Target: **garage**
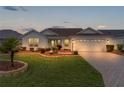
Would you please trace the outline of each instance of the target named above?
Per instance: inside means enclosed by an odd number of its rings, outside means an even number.
[[[93,39],[87,39],[83,40],[77,40],[75,41],[75,45],[74,46],[77,51],[100,51],[98,52],[102,51],[106,51],[106,40],[102,39],[97,40]]]

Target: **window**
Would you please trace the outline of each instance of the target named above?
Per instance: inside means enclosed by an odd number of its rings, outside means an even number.
[[[29,38],[29,42],[28,40],[30,46],[38,46],[39,40],[39,38]]]
[[[61,40],[57,39],[55,40],[49,40],[51,46],[54,47],[58,45],[61,45]]]
[[[84,40],[79,40],[81,42]]]
[[[54,47],[55,45],[55,41],[53,40],[51,40],[51,46]]]
[[[57,40],[57,45],[61,45],[61,40]]]
[[[70,41],[68,40],[70,39],[65,39],[64,41],[64,45],[67,46],[69,46]]]
[[[98,40],[99,43],[101,40]]]

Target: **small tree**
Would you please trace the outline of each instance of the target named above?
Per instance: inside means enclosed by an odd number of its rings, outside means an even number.
[[[118,44],[117,47],[118,50],[121,51],[123,50],[124,45],[122,44]]]
[[[14,59],[15,52],[19,50],[20,46],[20,43],[18,39],[16,38],[7,38],[6,40],[1,43],[0,48],[1,53],[2,52],[6,52],[10,53],[10,56],[11,66],[14,67],[14,63],[13,59]]]

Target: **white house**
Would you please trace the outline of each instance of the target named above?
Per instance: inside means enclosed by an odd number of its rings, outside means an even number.
[[[22,47],[23,47],[27,50],[38,50],[40,48],[46,48],[55,47],[57,45],[61,45],[63,49],[69,49],[73,51],[75,50],[80,51],[106,51],[106,45],[114,45],[115,50],[117,46],[117,44],[124,44],[124,30],[97,30],[90,28],[83,29],[81,28],[48,28],[40,32],[38,32],[34,30],[30,31],[23,35],[20,34],[15,31],[9,30],[1,30],[0,33],[0,41],[2,42],[5,38],[10,37],[16,37],[20,39],[22,43]]]
[[[44,48],[53,47],[57,45],[61,45],[63,49],[69,49],[75,51],[73,50],[82,51],[106,51],[106,45],[110,44],[115,46],[114,48],[116,49],[117,44],[124,44],[124,30],[95,30],[91,28],[81,29],[83,28],[48,28],[40,32],[35,31],[31,31],[25,34],[22,39],[22,45],[24,48],[25,46],[27,50],[33,49],[36,50],[39,48]]]

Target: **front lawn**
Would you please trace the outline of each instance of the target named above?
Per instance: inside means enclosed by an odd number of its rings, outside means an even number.
[[[49,58],[41,57],[40,55],[32,54],[28,54],[22,55],[24,54],[18,54],[15,59],[17,60],[21,60],[27,62],[29,65],[28,71],[24,73],[23,74],[18,76],[4,77],[0,77],[0,86],[12,86],[17,87],[21,86],[27,87],[31,86],[52,87],[56,86],[57,87],[61,86],[62,87],[68,87],[68,86],[72,87],[72,86],[76,87],[81,86],[79,87],[88,86],[104,86],[103,80],[101,74],[97,71],[83,59],[79,56],[74,56],[55,58]],[[0,59],[6,59],[8,58],[4,55],[5,56],[0,56]]]

